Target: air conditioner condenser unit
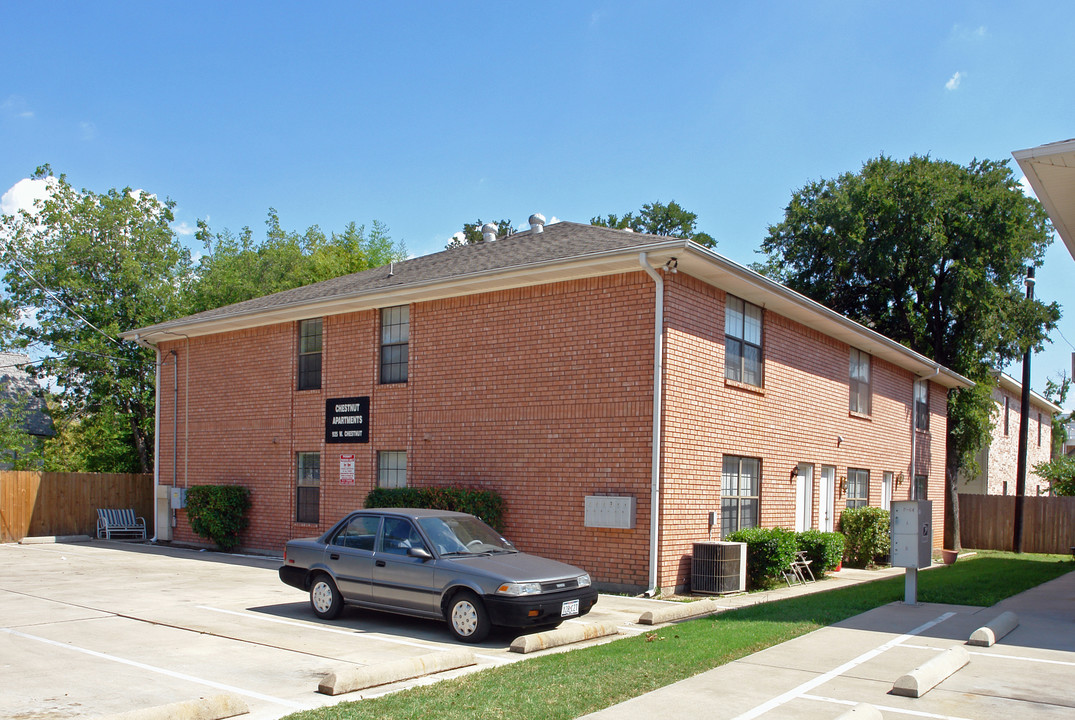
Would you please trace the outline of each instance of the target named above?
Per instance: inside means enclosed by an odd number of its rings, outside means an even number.
[[[691,589],[692,593],[711,594],[723,594],[745,591],[747,562],[747,543],[727,542],[699,542],[693,544],[691,567]]]

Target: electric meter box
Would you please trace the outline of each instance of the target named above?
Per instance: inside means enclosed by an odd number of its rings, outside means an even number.
[[[187,493],[186,488],[172,487],[170,490],[170,505],[171,509],[184,509],[186,506]]]
[[[932,501],[924,500],[892,501],[890,515],[891,549],[891,566],[917,569],[931,567],[933,530],[932,525]]]

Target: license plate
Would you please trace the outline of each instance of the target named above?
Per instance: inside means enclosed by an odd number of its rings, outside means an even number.
[[[562,605],[561,616],[564,617],[578,615],[579,611],[579,599],[565,601]]]

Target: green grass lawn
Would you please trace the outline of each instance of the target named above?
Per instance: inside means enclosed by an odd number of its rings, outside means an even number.
[[[287,720],[374,719],[380,720],[502,718],[514,720],[555,719],[567,720],[601,709],[807,633],[887,603],[903,600],[904,578],[899,576],[864,584],[752,606],[662,628],[649,634],[563,653],[550,654],[377,698],[289,715]],[[1068,556],[979,552],[978,556],[962,559],[953,565],[920,572],[918,579],[918,602],[987,606],[1075,569]]]

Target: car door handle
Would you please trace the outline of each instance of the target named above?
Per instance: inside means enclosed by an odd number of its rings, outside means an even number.
[[[383,560],[378,560],[374,562],[377,567],[385,567],[387,563]]]
[[[331,553],[330,555],[330,559],[334,560],[338,560],[341,556],[337,553]]]

